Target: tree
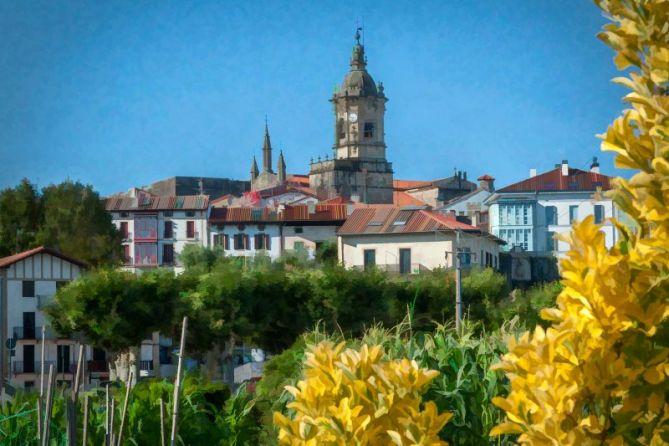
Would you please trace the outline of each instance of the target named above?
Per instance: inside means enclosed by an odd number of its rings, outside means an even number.
[[[43,219],[36,237],[37,243],[51,247],[94,266],[118,262],[122,257],[122,236],[112,223],[111,216],[106,210],[98,193],[94,191],[90,185],[83,185],[78,182],[66,181],[60,184],[47,186],[42,190],[43,212]]]
[[[0,256],[5,256],[35,247],[36,243],[36,235],[38,231],[40,222],[43,220],[41,204],[41,199],[37,190],[27,179],[23,179],[19,185],[14,188],[8,188],[0,191]]]
[[[105,209],[104,204],[99,195],[89,186],[76,182],[66,181],[60,184],[45,187],[40,194],[35,187],[26,178],[16,187],[0,191],[0,257],[43,245],[53,248],[93,266],[117,263],[122,257],[122,236],[112,223],[111,216]]]
[[[118,270],[99,270],[85,275],[58,290],[54,299],[45,310],[53,327],[59,334],[69,335],[75,332],[80,333],[84,342],[105,350],[109,353],[110,372],[126,381],[129,367],[136,364],[134,349],[145,339],[150,338],[152,332],[161,330],[171,332],[175,309],[180,290],[179,282],[171,271],[159,270],[138,275]]]
[[[509,352],[498,367],[506,372],[511,388],[508,397],[493,400],[507,413],[508,421],[496,428],[495,433],[519,433],[519,443],[526,445],[568,444],[573,445],[660,445],[669,442],[669,322],[669,84],[669,0],[596,0],[612,21],[599,37],[617,52],[614,60],[619,69],[627,71],[628,75],[614,80],[632,90],[624,99],[631,105],[602,136],[602,149],[616,152],[616,166],[638,170],[630,180],[617,178],[611,195],[616,205],[635,222],[631,227],[615,222],[622,236],[614,247],[606,249],[604,234],[590,217],[575,225],[569,238],[570,250],[562,263],[563,289],[557,299],[557,308],[543,311],[542,316],[553,323],[546,331],[540,327],[509,342]]]

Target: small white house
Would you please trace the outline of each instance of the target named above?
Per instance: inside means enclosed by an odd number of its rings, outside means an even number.
[[[40,310],[53,296],[58,288],[80,276],[85,265],[80,261],[66,256],[54,250],[43,247],[39,247],[34,249],[0,259],[0,300],[1,304],[0,357],[0,382],[27,389],[39,388],[40,382],[41,350],[45,348],[45,373],[48,373],[48,366],[53,364],[57,382],[72,382],[78,359],[78,345],[75,340],[62,338],[50,327],[46,315]],[[87,362],[88,378],[106,375],[107,368],[104,352],[86,346],[84,351]],[[42,327],[45,327],[46,341],[42,346]]]
[[[339,261],[348,268],[366,268],[375,267],[386,271],[404,274],[412,274],[427,270],[454,267],[454,252],[466,253],[461,257],[461,266],[466,267],[474,265],[486,266],[497,268],[500,247],[503,241],[482,231],[476,227],[463,223],[448,215],[425,209],[372,206],[356,209],[338,232]]]
[[[321,243],[336,240],[336,231],[344,222],[348,213],[348,206],[343,204],[311,204],[307,205],[281,206],[277,208],[257,208],[239,207],[217,208],[212,209],[209,219],[210,246],[222,246],[226,255],[252,257],[259,254],[266,255],[275,261],[286,251],[304,251],[312,259]]]
[[[109,197],[106,202],[106,210],[111,213],[113,222],[122,234],[127,269],[131,271],[140,271],[147,268],[164,267],[173,267],[176,272],[183,271],[177,257],[188,244],[207,246],[207,221],[209,201],[208,196],[203,195],[183,196],[155,196],[143,191],[139,191],[132,196],[124,195]]]
[[[532,168],[529,178],[497,190],[485,202],[489,208],[490,227],[492,233],[507,242],[506,249],[519,249],[538,255],[563,257],[568,249],[567,242],[555,240],[555,235],[569,233],[573,222],[579,221],[588,216],[593,216],[595,223],[601,224],[606,238],[606,244],[609,248],[616,242],[618,235],[615,228],[611,222],[611,218],[620,218],[619,212],[610,199],[603,196],[602,192],[610,189],[610,177],[599,173],[599,165],[595,157],[590,171],[571,168],[565,160],[553,169],[538,175]]]

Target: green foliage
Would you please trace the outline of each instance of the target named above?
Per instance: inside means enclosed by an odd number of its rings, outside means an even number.
[[[315,259],[317,264],[322,265],[330,265],[328,266],[336,265],[338,262],[337,242],[336,239],[323,242],[316,251]]]
[[[91,186],[69,181],[43,188],[41,193],[25,178],[16,188],[10,188],[0,191],[0,256],[8,255],[12,253],[43,245],[56,249],[67,255],[79,259],[92,266],[117,263],[122,257],[121,235],[112,223],[110,214],[105,210],[104,202]]]
[[[560,282],[549,282],[551,283],[539,284],[525,290],[518,289],[514,290],[507,296],[496,304],[489,304],[486,310],[488,326],[492,328],[499,327],[507,321],[517,317],[521,324],[528,329],[532,329],[538,325],[545,327],[549,325],[548,322],[541,318],[540,313],[542,309],[554,307],[558,295],[563,288]]]
[[[123,351],[129,347],[138,345],[154,331],[169,329],[174,316],[175,306],[180,288],[179,281],[171,271],[158,270],[138,275],[118,270],[99,270],[84,275],[59,290],[54,298],[44,310],[58,333],[66,335],[76,331],[82,333],[87,343],[112,352]]]

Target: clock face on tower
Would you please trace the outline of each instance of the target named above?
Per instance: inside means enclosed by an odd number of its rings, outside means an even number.
[[[357,119],[358,117],[356,113],[350,113],[348,116],[349,121],[353,123],[357,122]]]

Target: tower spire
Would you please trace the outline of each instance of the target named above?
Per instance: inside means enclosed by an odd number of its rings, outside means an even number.
[[[280,184],[284,184],[286,181],[286,166],[283,153],[281,149],[280,152],[278,159],[278,163],[277,168],[278,172],[278,180]]]
[[[265,129],[263,147],[263,172],[273,173],[272,167],[272,150],[270,138],[268,129],[267,118],[265,118]]]
[[[256,157],[254,155],[253,159],[250,174],[251,172],[251,179],[252,181],[256,179],[257,178],[259,173]]]
[[[366,62],[364,52],[364,46],[360,42],[361,35],[360,32],[364,29],[361,27],[357,27],[355,35],[356,44],[354,46],[350,64],[351,68],[355,70],[365,70]]]

